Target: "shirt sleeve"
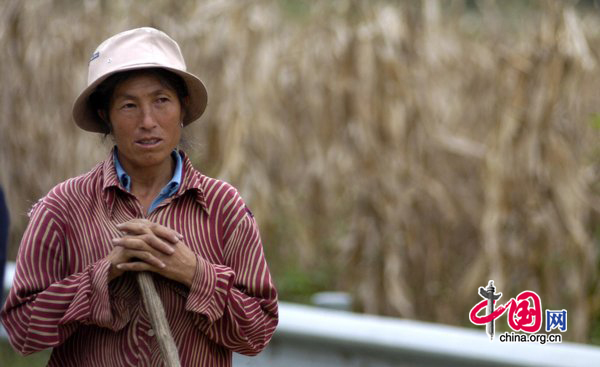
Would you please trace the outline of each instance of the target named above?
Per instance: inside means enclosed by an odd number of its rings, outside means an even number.
[[[64,218],[58,206],[47,203],[45,199],[34,206],[28,226],[24,234],[19,250],[14,281],[1,315],[1,319],[8,333],[10,342],[16,350],[25,355],[62,344],[81,324],[93,324],[115,330],[121,329],[131,317],[130,312],[131,307],[124,302],[124,298],[118,296],[119,283],[112,282],[109,290],[107,280],[110,263],[103,259],[86,266],[80,272],[69,274],[65,256],[65,248],[68,244],[66,236],[67,229],[63,222]]]
[[[233,207],[234,213],[230,213],[230,217],[234,218],[230,232],[225,231],[224,242],[224,264],[213,264],[198,256],[198,265],[186,304],[186,310],[198,313],[204,317],[197,318],[199,327],[203,328],[207,336],[217,343],[235,352],[247,355],[256,355],[265,348],[276,328],[278,321],[277,293],[267,265],[256,221],[242,201],[238,199],[238,204]]]

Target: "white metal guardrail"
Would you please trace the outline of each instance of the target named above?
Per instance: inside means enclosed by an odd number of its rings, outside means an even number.
[[[253,358],[234,354],[234,367],[268,366],[273,367],[317,367],[346,366],[350,367],[461,366],[562,366],[568,367],[587,366],[600,366],[600,347],[569,343],[539,345],[541,344],[502,343],[497,340],[490,342],[483,328],[476,330],[415,321],[346,312],[280,302],[280,323],[271,343],[262,353]],[[6,268],[5,290],[11,285],[14,272],[14,263],[9,263]]]
[[[491,343],[483,327],[479,330],[454,327],[437,324],[337,311],[281,302],[280,307],[280,324],[269,347],[258,356],[250,358],[235,355],[236,366],[292,366],[296,367],[333,366],[371,366],[375,367],[436,366],[600,366],[600,347],[569,343],[540,345],[540,344],[501,343],[496,339]]]

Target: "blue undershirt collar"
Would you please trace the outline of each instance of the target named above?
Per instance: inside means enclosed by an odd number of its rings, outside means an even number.
[[[175,161],[175,168],[173,176],[169,182],[162,188],[160,192],[150,205],[147,215],[149,214],[165,199],[174,195],[179,188],[181,182],[182,172],[182,158],[175,149],[171,154],[171,156]],[[119,161],[117,151],[117,147],[115,146],[113,154],[113,159],[118,179],[121,185],[130,193],[131,188],[131,178],[125,171]]]

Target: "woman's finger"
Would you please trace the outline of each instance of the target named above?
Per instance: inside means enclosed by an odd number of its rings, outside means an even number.
[[[135,250],[140,250],[140,251],[148,249],[147,245],[144,240],[135,236],[125,236],[118,238],[114,238],[110,241],[114,244],[113,245],[122,247],[126,249]]]
[[[166,267],[166,264],[154,255],[148,251],[144,251],[125,249],[122,255],[126,259],[126,261],[116,265],[117,269],[122,270],[118,265],[138,262],[143,262],[156,268],[161,269]],[[135,259],[139,261],[131,261]]]
[[[153,234],[144,234],[137,236],[125,236],[120,238],[116,238],[112,239],[112,243],[116,246],[120,246],[128,249],[146,251],[150,250],[150,248],[168,255],[172,255],[175,251],[170,243],[168,243],[157,237]]]
[[[130,221],[116,225],[118,229],[123,232],[134,235],[140,235],[144,234],[153,233],[158,236],[171,243],[174,244],[183,238],[183,236],[177,232],[169,228],[156,223],[153,223],[147,220],[135,219]]]
[[[150,234],[146,234],[139,237],[147,244],[156,250],[164,253],[170,255],[174,253],[175,251],[172,244],[170,242],[166,242],[161,238],[156,236],[156,235],[152,233]]]
[[[139,235],[151,232],[149,228],[149,224],[135,220],[132,220],[127,222],[121,223],[116,226],[120,231],[125,232],[129,234],[135,235]]]
[[[159,224],[155,223],[150,226],[150,230],[156,235],[174,244],[178,242],[183,239],[183,236],[177,232],[169,228]]]

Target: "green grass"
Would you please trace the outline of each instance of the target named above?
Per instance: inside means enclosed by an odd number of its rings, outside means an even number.
[[[40,352],[24,357],[15,352],[10,345],[6,340],[0,340],[0,366],[21,367],[27,367],[46,366],[48,360],[50,356],[51,351],[47,350]]]

